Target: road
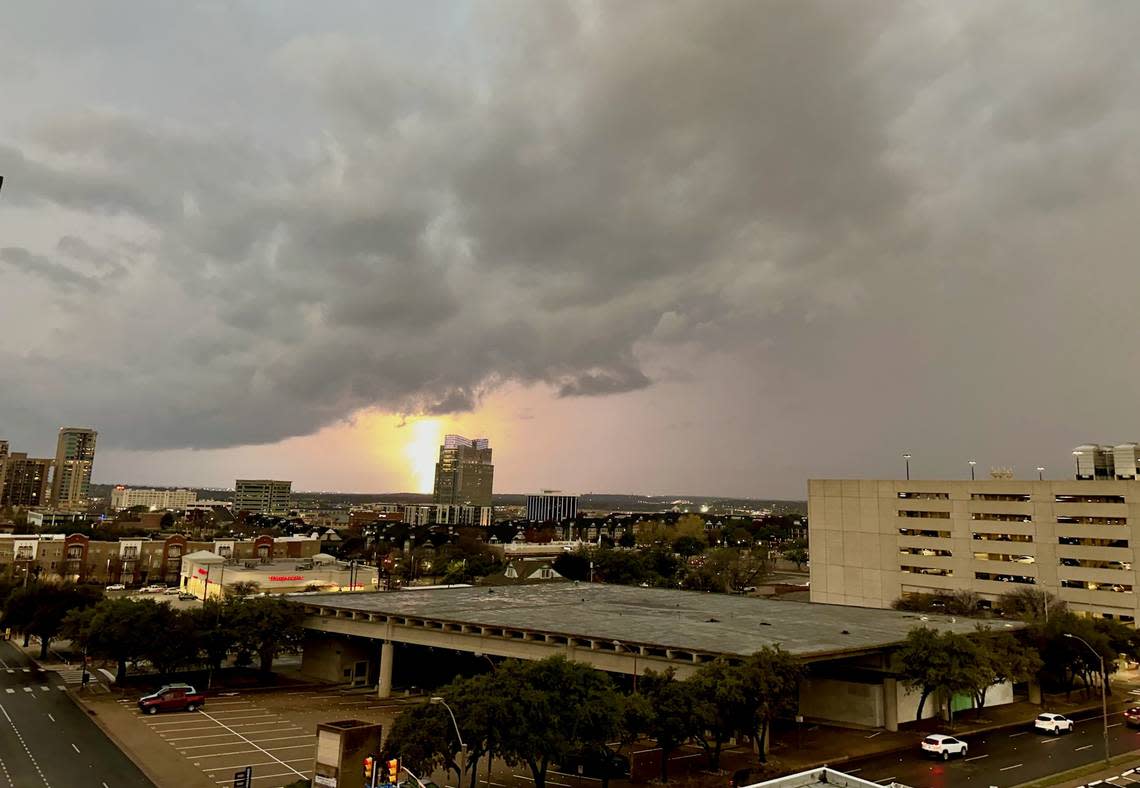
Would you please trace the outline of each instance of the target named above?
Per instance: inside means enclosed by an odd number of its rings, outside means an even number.
[[[0,641],[0,788],[70,788],[74,786],[89,786],[93,788],[156,788],[153,784],[100,730],[63,690],[64,684],[57,674],[36,669],[24,654],[5,641]]]
[[[836,767],[840,770],[871,781],[884,783],[897,782],[916,788],[950,788],[954,786],[973,786],[1005,788],[1083,765],[1102,762],[1104,749],[1102,717],[1099,712],[1094,715],[1085,714],[1077,717],[1074,733],[1055,737],[1036,733],[1030,728],[1010,729],[972,736],[962,736],[969,746],[966,758],[942,762],[925,759],[918,753],[920,737],[916,735],[914,752],[863,759]],[[1140,749],[1140,731],[1124,726],[1122,711],[1110,711],[1109,722],[1110,753],[1114,756]]]

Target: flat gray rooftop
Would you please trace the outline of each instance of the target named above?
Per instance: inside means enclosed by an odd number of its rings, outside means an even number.
[[[902,642],[910,629],[920,625],[963,633],[973,632],[979,620],[932,615],[925,622],[919,614],[896,611],[673,590],[586,583],[553,583],[549,584],[486,588],[474,587],[394,592],[305,594],[295,600],[333,609],[435,620],[448,623],[500,627],[589,639],[731,655],[749,655],[764,646],[778,646],[790,653],[807,658],[873,650]]]

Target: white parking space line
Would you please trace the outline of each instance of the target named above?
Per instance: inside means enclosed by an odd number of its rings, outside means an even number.
[[[1029,732],[1023,731],[1022,732],[1014,733],[1009,735],[1010,738],[1026,735]]]
[[[291,771],[292,771],[300,777],[305,777],[305,774],[293,768],[282,762],[274,756],[267,752],[266,754],[272,758],[280,763]],[[233,731],[235,734],[247,742],[254,746],[252,742],[245,738],[235,731]],[[207,718],[213,719],[209,714],[204,711],[200,713]],[[223,727],[227,727],[223,723],[219,722]],[[218,722],[216,719],[215,722]],[[260,749],[262,748],[257,748]]]
[[[228,733],[220,733],[218,734],[201,735],[184,737],[173,737],[166,740],[170,742],[186,740],[193,740],[224,737],[232,735]]]
[[[1021,767],[1023,764],[1019,763],[1017,764],[1000,768],[999,771],[1006,771]]]
[[[283,740],[298,739],[315,739],[315,734],[301,734],[297,735],[262,739],[257,740],[259,743]]]
[[[965,758],[964,761],[974,761],[990,757],[987,753],[982,755],[979,755]]]
[[[224,717],[226,718],[218,717],[222,719],[227,722],[234,720],[268,718],[276,718],[276,715],[263,713],[261,714],[249,714],[238,716]]]
[[[254,753],[259,751],[259,749],[245,749],[241,750],[218,753],[206,754],[195,754],[195,758],[204,760],[207,759]],[[213,770],[228,767],[214,766],[204,767],[207,770]],[[241,743],[233,743],[234,747]]]
[[[1090,749],[1095,745],[1089,745],[1079,747],[1074,750],[1075,752],[1079,752],[1085,750]]]
[[[279,777],[286,777],[293,776],[293,773],[287,772],[282,773],[256,776],[254,776],[254,780],[263,779],[267,779]],[[221,785],[227,785],[232,783],[232,778],[216,781],[216,784]]]
[[[178,747],[180,751],[225,746],[229,746],[235,742],[217,742],[210,744],[192,745],[181,747],[183,746]]]

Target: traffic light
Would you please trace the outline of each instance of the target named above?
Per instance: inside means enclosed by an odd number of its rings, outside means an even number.
[[[387,759],[386,765],[387,767],[387,782],[394,785],[399,784],[399,775],[400,769],[399,764],[399,760],[395,758]]]
[[[364,758],[363,763],[363,773],[365,786],[370,786],[374,785],[373,781],[373,777],[375,766],[375,760],[374,756],[370,755]]]

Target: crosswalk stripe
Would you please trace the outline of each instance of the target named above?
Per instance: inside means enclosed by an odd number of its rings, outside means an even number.
[[[11,688],[7,688],[6,691],[6,692],[10,694],[14,694],[15,690],[16,689]]]

